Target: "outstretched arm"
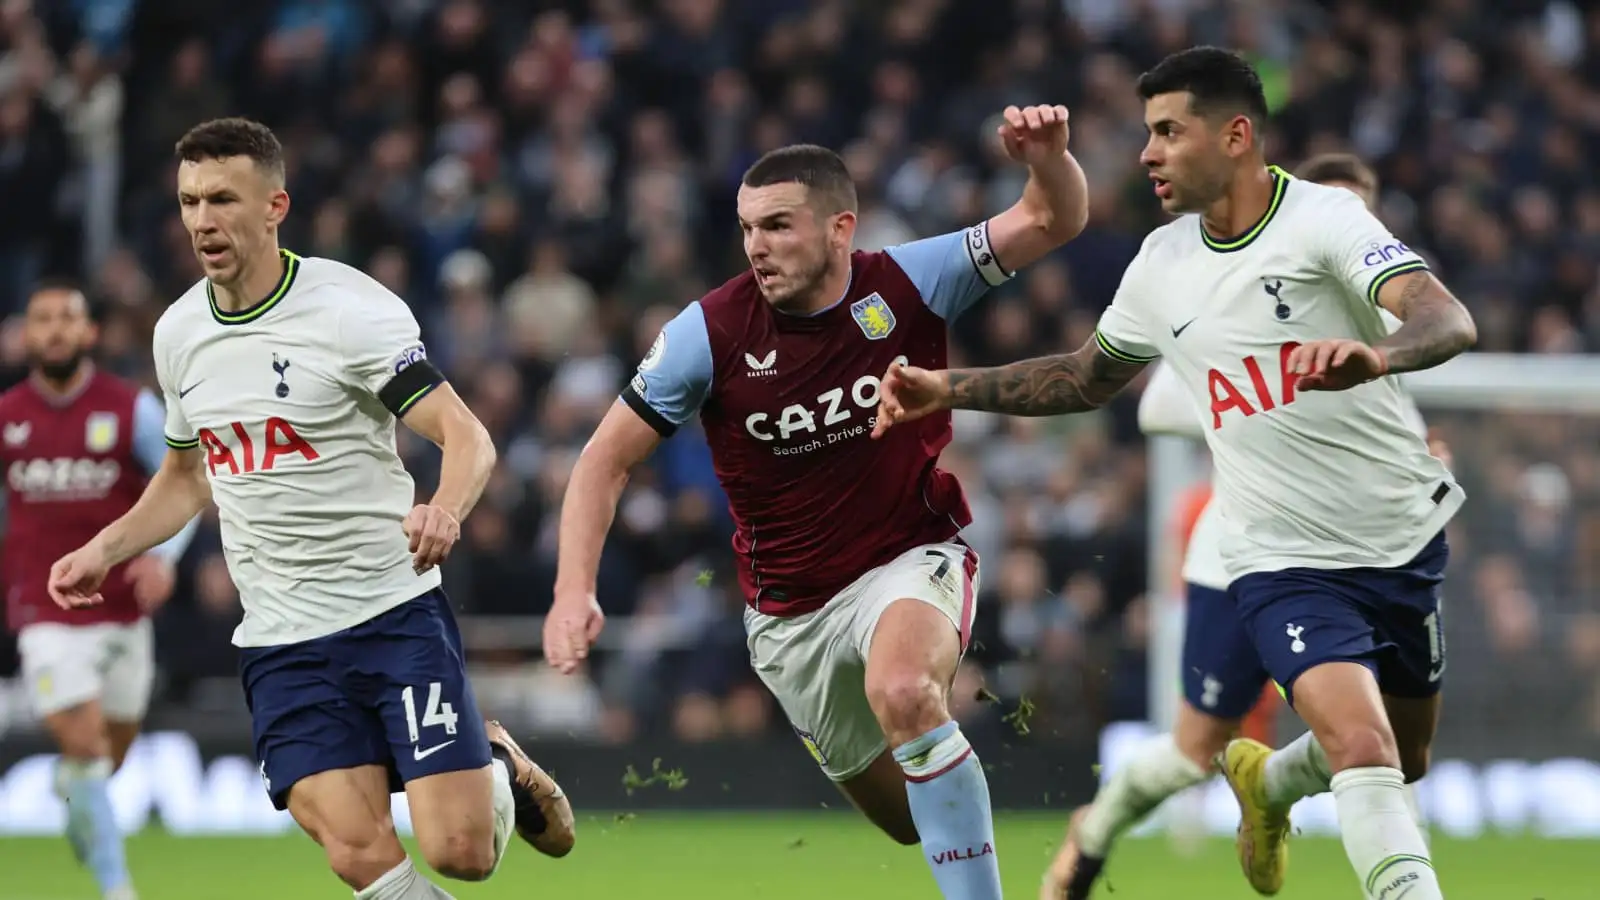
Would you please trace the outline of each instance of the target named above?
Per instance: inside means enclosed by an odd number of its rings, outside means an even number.
[[[881,438],[891,427],[947,409],[971,409],[1028,417],[1057,415],[1097,409],[1131,381],[1149,363],[1120,360],[1106,353],[1097,335],[1076,352],[1027,360],[999,367],[932,371],[893,362],[882,380],[877,413],[873,425],[872,438]]]
[[[1019,416],[1047,416],[1087,411],[1100,407],[1137,376],[1147,364],[1124,362],[1107,355],[1094,337],[1075,352],[1030,359],[999,367],[953,370],[948,373],[950,408],[992,411]]]

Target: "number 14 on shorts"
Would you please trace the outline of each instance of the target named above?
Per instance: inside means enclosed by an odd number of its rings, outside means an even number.
[[[435,750],[440,749],[453,741],[438,745],[425,751],[421,747],[421,729],[443,726],[446,734],[452,736],[457,734],[458,717],[451,704],[442,700],[442,682],[435,681],[428,685],[426,702],[419,720],[415,688],[408,686],[402,690],[401,695],[410,742],[416,746],[416,753],[419,760]]]

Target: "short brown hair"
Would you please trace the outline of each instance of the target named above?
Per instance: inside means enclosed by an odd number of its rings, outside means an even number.
[[[833,150],[814,144],[799,144],[782,147],[764,154],[745,173],[741,182],[747,187],[761,187],[786,183],[797,183],[806,187],[812,201],[830,214],[857,209],[856,187],[843,159]]]
[[[1319,183],[1332,181],[1347,182],[1358,186],[1367,192],[1375,195],[1378,190],[1378,179],[1374,170],[1358,157],[1349,153],[1336,152],[1320,154],[1302,163],[1295,174],[1299,179]]]
[[[239,117],[231,117],[206,121],[190,129],[175,145],[175,154],[180,161],[195,162],[208,159],[223,159],[242,156],[251,159],[260,169],[273,175],[280,181],[285,177],[284,151],[280,142],[270,128],[256,121]]]

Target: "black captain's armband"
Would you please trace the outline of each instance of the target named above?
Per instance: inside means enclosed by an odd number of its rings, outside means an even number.
[[[445,376],[424,357],[410,363],[389,380],[378,393],[378,398],[389,411],[398,418],[403,417],[408,410],[434,389],[445,382]]]
[[[641,375],[634,378],[621,392],[620,399],[663,438],[670,438],[679,427],[666,418],[647,401],[644,395],[647,388]]]

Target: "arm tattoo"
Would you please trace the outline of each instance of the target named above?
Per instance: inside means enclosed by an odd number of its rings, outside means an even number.
[[[1391,374],[1430,368],[1451,359],[1476,343],[1476,329],[1470,313],[1427,271],[1413,273],[1401,280],[1399,296],[1384,305],[1405,323],[1400,329],[1375,345],[1385,353]]]
[[[1026,417],[1055,415],[1092,410],[1102,405],[1137,375],[1145,366],[1115,360],[1100,351],[1092,339],[1076,352],[1027,360],[1000,367],[954,370],[949,373],[952,408],[991,411]]]

